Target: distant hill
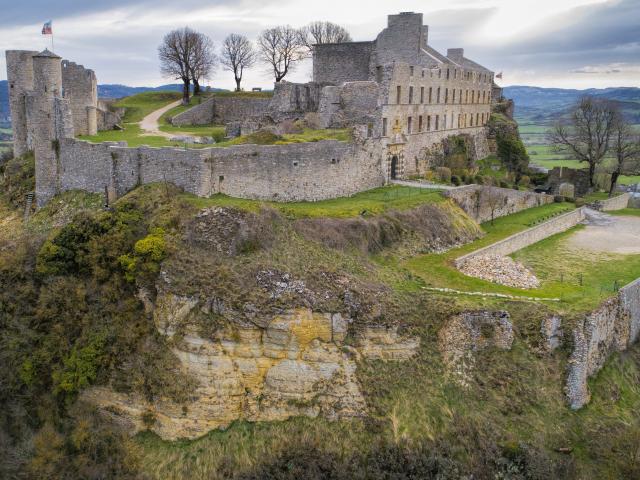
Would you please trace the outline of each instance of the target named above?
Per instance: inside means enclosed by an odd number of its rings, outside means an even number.
[[[10,116],[8,96],[8,83],[5,79],[0,82],[0,128],[8,126],[10,123]]]
[[[640,123],[640,88],[630,87],[578,90],[572,89],[547,88],[527,86],[512,86],[504,88],[503,93],[505,97],[513,99],[515,103],[515,116],[519,122],[551,123],[561,116],[567,113],[573,104],[581,97],[585,95],[608,99],[618,102],[625,113],[633,123]]]

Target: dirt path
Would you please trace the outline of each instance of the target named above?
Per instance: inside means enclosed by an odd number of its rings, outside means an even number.
[[[160,136],[170,138],[176,136],[174,134],[163,132],[159,129],[159,120],[162,115],[173,108],[179,106],[182,101],[178,100],[152,112],[143,118],[139,124],[144,133],[142,134],[145,136]]]
[[[614,216],[601,212],[597,212],[589,210],[587,214],[587,227],[571,235],[567,240],[568,247],[582,250],[618,254],[640,254],[640,218],[631,216]]]

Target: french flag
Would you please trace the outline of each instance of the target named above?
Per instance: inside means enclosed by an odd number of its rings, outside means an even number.
[[[46,22],[45,22],[42,29],[42,34],[45,35],[52,35],[52,21],[50,20]]]

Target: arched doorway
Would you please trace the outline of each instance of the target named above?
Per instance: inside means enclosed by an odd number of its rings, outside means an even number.
[[[397,177],[398,163],[398,156],[394,155],[391,160],[390,173],[390,178],[394,181]]]

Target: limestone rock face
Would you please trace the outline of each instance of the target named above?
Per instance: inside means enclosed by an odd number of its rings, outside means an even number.
[[[562,319],[556,315],[552,315],[543,319],[541,326],[541,333],[543,340],[544,349],[548,352],[550,352],[558,348],[561,344],[563,336]]]
[[[192,401],[183,405],[162,398],[151,403],[141,398],[118,393],[106,388],[92,388],[84,396],[133,432],[149,427],[164,439],[195,438],[213,429],[227,426],[236,419],[254,421],[283,420],[292,416],[324,416],[330,419],[365,415],[365,405],[355,373],[358,357],[401,360],[413,356],[419,345],[418,338],[403,338],[394,328],[370,327],[358,333],[355,348],[343,345],[351,319],[345,318],[339,313],[318,313],[306,308],[294,309],[273,317],[265,327],[252,324],[227,323],[207,339],[189,322],[195,311],[212,308],[193,297],[164,293],[156,301],[154,320],[159,331],[171,338],[173,349],[184,371],[200,382]]]
[[[509,350],[513,344],[514,335],[509,313],[505,311],[468,311],[451,317],[439,332],[439,347],[445,362],[452,372],[459,375],[463,383],[469,371],[475,367],[475,352],[488,348],[494,348]]]

